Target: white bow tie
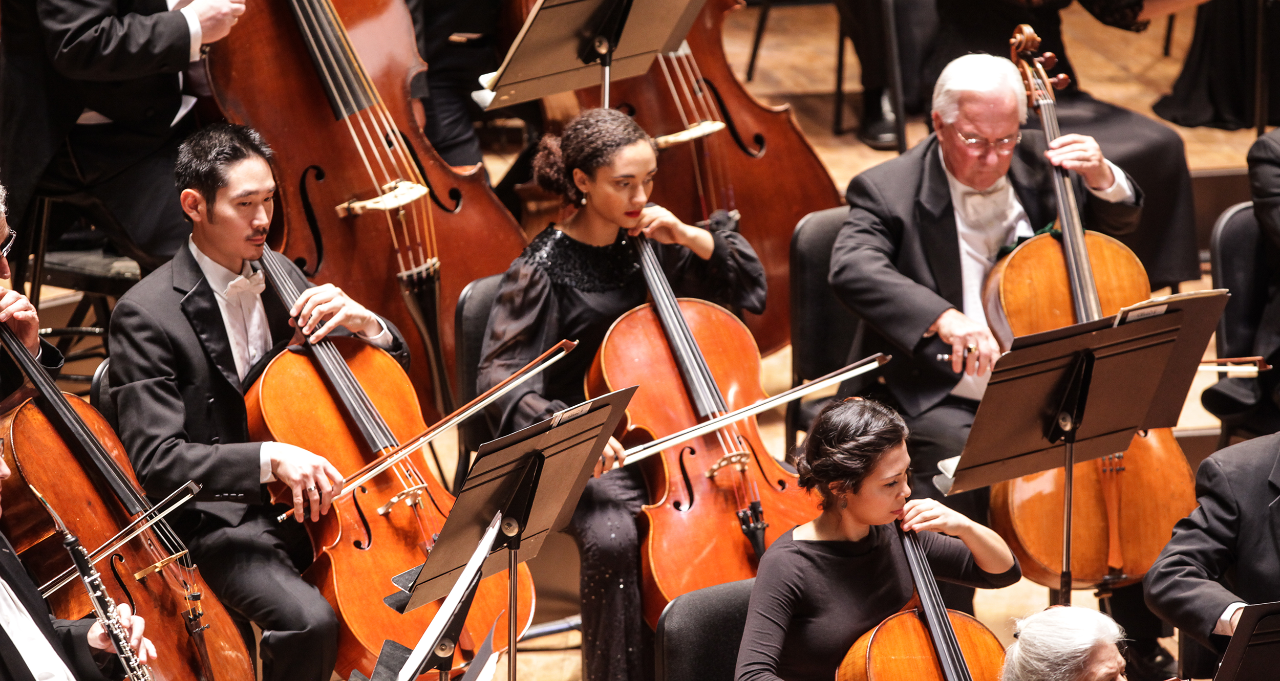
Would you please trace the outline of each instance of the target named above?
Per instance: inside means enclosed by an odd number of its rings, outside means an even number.
[[[266,282],[262,271],[253,272],[253,273],[247,278],[240,276],[237,277],[229,283],[224,293],[225,297],[229,298],[246,294],[259,295],[265,290]]]

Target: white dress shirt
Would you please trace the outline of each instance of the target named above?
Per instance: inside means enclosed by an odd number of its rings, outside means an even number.
[[[9,637],[27,665],[36,681],[75,681],[75,678],[62,659],[54,649],[31,615],[5,580],[0,579],[0,626]]]
[[[197,62],[201,57],[201,49],[203,37],[199,19],[194,11],[189,6],[192,0],[167,0],[168,11],[180,11],[187,23],[190,37],[189,62]],[[112,123],[111,119],[93,110],[85,109],[75,123],[83,125],[94,125]],[[194,96],[182,94],[180,108],[170,126],[175,125],[192,110],[197,100]],[[180,88],[184,74],[180,73],[179,78]]]
[[[1242,602],[1236,602],[1229,605],[1224,611],[1216,623],[1212,633],[1227,636],[1234,636],[1234,630],[1231,619],[1239,609],[1246,607],[1246,603]]]
[[[1019,238],[1031,236],[1044,225],[1031,225],[1025,209],[1020,203],[1007,174],[990,188],[980,192],[961,183],[953,176],[943,158],[943,166],[949,186],[954,213],[960,252],[964,315],[977,323],[989,327],[982,299],[982,291],[987,276],[995,264],[1000,248],[1014,244]],[[1113,186],[1101,191],[1089,189],[1095,196],[1112,203],[1132,200],[1133,194],[1124,172],[1107,160],[1115,178]],[[950,394],[980,401],[990,377],[990,373],[974,377],[965,372]],[[1006,348],[1013,338],[1006,324],[998,324],[991,332]]]
[[[197,247],[191,236],[187,245],[214,293],[230,343],[238,377],[243,381],[248,372],[272,347],[270,329],[261,296],[266,284],[263,272],[253,270],[248,261],[243,261],[240,273],[233,272],[210,258]],[[274,442],[264,442],[260,451],[260,480],[264,483],[275,480],[271,468],[272,454],[287,446]],[[358,334],[369,343],[384,349],[389,348],[394,339],[385,325],[380,320],[381,331],[371,338]]]

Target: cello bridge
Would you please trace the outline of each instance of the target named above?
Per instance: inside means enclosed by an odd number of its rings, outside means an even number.
[[[749,458],[749,454],[745,452],[729,454],[724,456],[707,470],[704,474],[707,478],[714,478],[717,472],[722,469],[731,466],[735,467],[738,471],[746,471]]]
[[[141,581],[144,578],[162,569],[168,565],[178,560],[187,554],[187,550],[183,550],[135,573],[134,576],[135,580]]]
[[[352,200],[338,205],[335,209],[340,218],[345,218],[352,215],[360,215],[370,210],[391,211],[413,202],[428,194],[429,190],[423,185],[403,180],[397,180],[382,186],[383,194],[372,199],[364,200]]]
[[[396,494],[388,501],[377,509],[378,514],[384,516],[389,513],[394,505],[402,501],[408,506],[412,506],[418,503],[422,494],[427,488],[427,484],[420,484],[406,489]]]

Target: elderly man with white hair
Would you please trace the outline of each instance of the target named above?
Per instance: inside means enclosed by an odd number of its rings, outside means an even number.
[[[1119,646],[1126,633],[1114,620],[1099,611],[1078,607],[1052,607],[1018,621],[1015,626],[1015,641],[1006,652],[1001,681],[1125,681],[1125,660]]]
[[[981,295],[984,279],[1004,250],[1054,222],[1057,210],[1052,184],[1052,164],[1072,171],[1085,228],[1119,235],[1135,228],[1141,215],[1141,192],[1132,179],[1105,158],[1093,138],[1070,134],[1048,142],[1042,132],[1019,129],[1026,116],[1026,101],[1018,71],[1008,59],[984,55],[965,55],[945,67],[932,95],[935,132],[904,155],[868,170],[851,180],[846,195],[851,210],[832,251],[830,281],[837,294],[862,320],[851,351],[857,359],[880,350],[894,357],[877,379],[856,380],[842,387],[842,395],[866,394],[894,406],[903,416],[912,434],[908,445],[913,462],[915,495],[943,499],[932,483],[939,460],[960,455],[999,350],[994,330],[989,329]],[[983,490],[942,500],[978,522],[987,523],[987,493]],[[949,607],[972,612],[972,589],[947,584],[941,586]],[[940,354],[950,354],[951,361],[937,361]]]

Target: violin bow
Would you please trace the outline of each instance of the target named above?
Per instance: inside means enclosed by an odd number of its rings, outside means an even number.
[[[630,464],[652,456],[668,448],[691,440],[730,424],[769,410],[878,368],[889,361],[892,357],[881,353],[876,354],[812,381],[756,403],[708,420],[697,425],[625,451],[623,455],[623,464]]]
[[[544,371],[561,359],[577,346],[577,341],[563,340],[513,374],[399,447],[374,460],[343,481],[343,491],[334,498],[334,501],[350,494],[361,485],[390,468],[429,443],[442,433],[475,415],[492,403],[523,383]],[[295,514],[291,509],[277,517],[277,521],[282,522]],[[399,500],[398,494],[389,504]]]

